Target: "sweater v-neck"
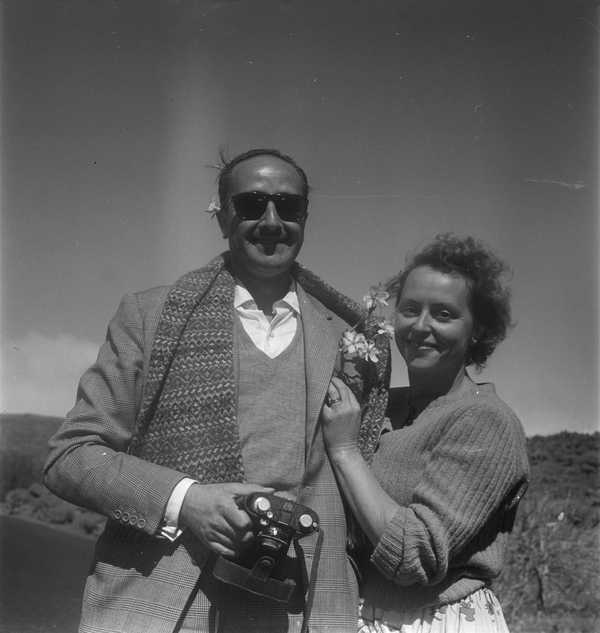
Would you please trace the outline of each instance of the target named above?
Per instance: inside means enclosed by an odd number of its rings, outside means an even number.
[[[392,423],[392,428],[397,428],[396,423],[401,427],[411,426],[416,423],[421,416],[434,410],[445,407],[452,403],[466,398],[472,401],[476,398],[482,395],[486,396],[491,394],[495,394],[495,389],[493,383],[476,383],[470,379],[466,386],[457,390],[438,396],[432,400],[414,417],[410,419],[410,387],[403,387],[390,390],[390,401],[387,413],[387,416]]]

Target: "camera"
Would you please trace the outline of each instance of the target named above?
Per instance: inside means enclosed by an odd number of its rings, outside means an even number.
[[[236,561],[219,557],[214,566],[213,575],[220,580],[259,595],[284,603],[296,602],[299,595],[303,598],[306,591],[307,574],[298,544],[298,540],[319,530],[319,517],[311,508],[274,494],[256,493],[239,498],[238,503],[239,507],[248,513],[254,523],[255,539]],[[292,542],[295,546],[297,557],[293,559],[287,555]]]

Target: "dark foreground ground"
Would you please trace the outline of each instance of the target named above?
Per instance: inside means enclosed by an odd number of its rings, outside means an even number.
[[[68,532],[12,517],[0,516],[0,617],[0,633],[76,633],[79,617],[81,593],[92,555],[94,540]]]

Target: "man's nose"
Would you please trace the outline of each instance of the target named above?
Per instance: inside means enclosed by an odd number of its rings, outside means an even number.
[[[281,230],[282,227],[281,220],[277,212],[276,206],[272,200],[269,200],[266,208],[264,213],[259,222],[261,229],[270,230]]]

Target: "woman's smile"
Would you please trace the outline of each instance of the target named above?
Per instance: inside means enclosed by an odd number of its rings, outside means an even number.
[[[410,374],[417,372],[425,377],[428,371],[439,377],[440,373],[447,374],[449,378],[464,368],[466,356],[473,332],[473,319],[469,304],[469,290],[466,280],[460,276],[439,271],[426,266],[421,266],[416,268],[408,275],[397,304],[395,330],[398,347],[407,365]]]

